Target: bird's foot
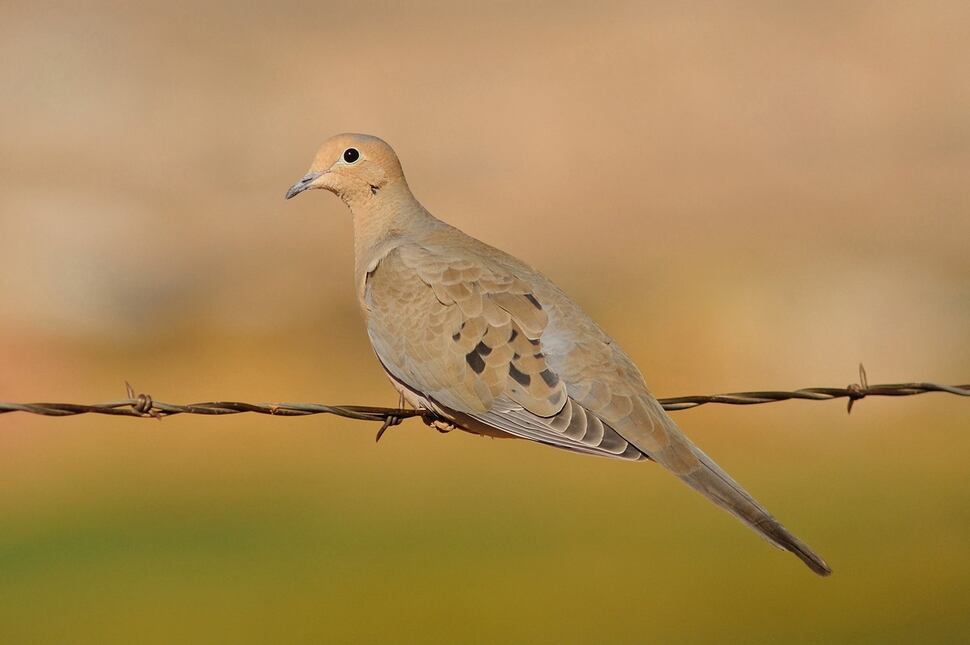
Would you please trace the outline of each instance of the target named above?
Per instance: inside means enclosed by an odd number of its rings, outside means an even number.
[[[453,423],[443,419],[432,419],[428,424],[435,429],[440,433],[447,433],[457,429],[457,426]]]

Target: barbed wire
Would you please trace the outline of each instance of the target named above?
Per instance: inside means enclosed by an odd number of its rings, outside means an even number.
[[[328,405],[316,403],[252,403],[225,401],[196,403],[184,405],[159,402],[147,394],[136,394],[131,385],[126,382],[127,399],[96,404],[48,403],[0,403],[0,414],[16,412],[58,417],[86,414],[98,414],[161,419],[179,414],[218,415],[254,413],[288,417],[329,414],[351,419],[383,422],[378,434],[378,439],[388,427],[401,423],[404,419],[418,417],[428,424],[441,419],[432,411],[399,408],[352,405]],[[680,411],[708,404],[752,405],[794,400],[823,401],[848,398],[847,411],[851,413],[853,405],[858,400],[872,396],[908,396],[932,392],[941,392],[970,398],[970,384],[958,385],[945,385],[922,382],[869,385],[865,369],[859,365],[859,382],[842,388],[812,387],[789,391],[754,391],[707,395],[695,395],[658,399],[666,411]]]

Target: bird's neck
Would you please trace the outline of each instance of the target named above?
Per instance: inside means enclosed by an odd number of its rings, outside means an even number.
[[[442,223],[425,210],[412,194],[406,183],[402,180],[386,184],[375,193],[370,193],[346,200],[353,214],[355,253],[355,275],[360,288],[367,272],[373,269],[373,265],[409,235],[415,235]]]

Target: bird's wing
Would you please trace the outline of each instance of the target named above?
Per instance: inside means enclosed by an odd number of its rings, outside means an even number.
[[[430,400],[465,426],[483,425],[512,435],[579,452],[625,459],[644,459],[645,455],[616,432],[604,419],[570,397],[565,384],[543,353],[543,333],[550,321],[529,283],[505,268],[477,257],[466,257],[409,243],[391,250],[366,277],[364,296],[370,340],[382,364],[396,380]]]

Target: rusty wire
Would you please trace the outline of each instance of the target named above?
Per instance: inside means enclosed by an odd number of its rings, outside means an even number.
[[[59,417],[87,414],[102,414],[159,419],[180,414],[213,415],[239,414],[248,412],[288,417],[327,414],[358,420],[382,422],[380,434],[389,427],[411,417],[420,417],[429,424],[437,418],[432,412],[424,410],[352,405],[334,406],[316,403],[251,403],[224,401],[198,403],[183,405],[160,402],[145,394],[137,394],[127,382],[127,399],[97,404],[47,403],[0,403],[0,414],[18,412]],[[907,396],[933,392],[940,392],[970,397],[970,384],[955,386],[922,382],[868,385],[865,369],[860,365],[860,382],[843,388],[814,387],[788,391],[759,391],[687,396],[659,399],[665,410],[678,411],[713,403],[735,405],[754,405],[795,399],[817,401],[847,398],[849,413],[856,401],[869,396]]]

